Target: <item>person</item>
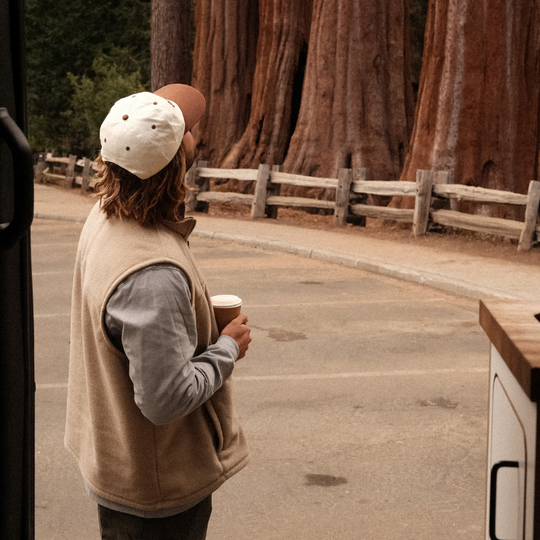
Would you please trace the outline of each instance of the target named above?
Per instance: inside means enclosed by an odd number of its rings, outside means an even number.
[[[207,285],[189,249],[188,239],[196,220],[184,216],[185,174],[195,158],[192,130],[207,106],[202,95],[189,85],[172,84],[153,92],[138,93],[116,101],[100,128],[101,148],[95,191],[99,197],[82,230],[77,253],[73,285],[70,357],[65,438],[66,449],[76,458],[88,495],[97,502],[102,540],[126,538],[204,540],[211,511],[211,494],[249,462],[248,445],[232,405],[231,376],[236,360],[244,357],[252,338],[243,313],[226,326],[219,335]]]

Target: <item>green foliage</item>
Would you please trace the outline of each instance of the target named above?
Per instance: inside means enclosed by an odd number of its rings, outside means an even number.
[[[71,82],[68,73],[80,78],[85,77],[91,80],[95,77],[94,60],[102,54],[106,55],[116,67],[117,73],[123,77],[139,72],[141,84],[146,85],[150,81],[150,0],[26,0],[27,76],[29,139],[35,149],[55,148],[60,151],[72,151],[72,127],[73,117],[70,113],[75,86]]]
[[[131,73],[120,67],[109,57],[101,53],[92,62],[93,77],[84,76],[77,76],[68,72],[68,78],[74,91],[71,100],[71,108],[63,115],[68,119],[71,152],[93,158],[97,154],[100,145],[99,136],[99,128],[110,108],[117,100],[130,94],[147,90],[141,82],[141,76],[139,70]]]

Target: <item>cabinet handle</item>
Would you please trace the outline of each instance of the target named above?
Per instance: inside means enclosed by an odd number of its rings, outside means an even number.
[[[489,535],[491,540],[501,540],[496,537],[495,527],[496,523],[496,506],[497,484],[497,475],[500,468],[519,468],[519,463],[516,461],[501,461],[495,464],[494,464],[491,470],[490,495],[489,520]]]

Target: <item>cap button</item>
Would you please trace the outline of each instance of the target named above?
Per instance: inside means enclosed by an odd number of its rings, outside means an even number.
[[[124,115],[123,115],[122,119],[125,120],[126,120],[130,117],[126,114]]]

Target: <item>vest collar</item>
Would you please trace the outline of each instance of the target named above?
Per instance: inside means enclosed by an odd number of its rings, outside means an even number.
[[[192,217],[188,217],[176,222],[170,221],[163,221],[162,225],[178,234],[180,234],[186,242],[196,225],[196,220]]]

